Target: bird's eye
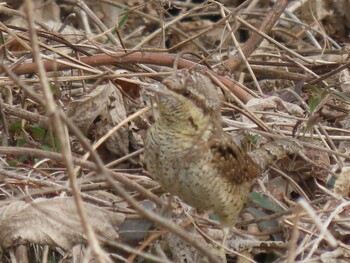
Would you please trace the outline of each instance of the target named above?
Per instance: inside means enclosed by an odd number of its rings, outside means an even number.
[[[190,96],[191,92],[189,90],[185,90],[182,95],[186,97]]]

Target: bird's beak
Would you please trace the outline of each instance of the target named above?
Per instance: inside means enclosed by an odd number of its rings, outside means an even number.
[[[159,84],[151,84],[147,86],[146,85],[145,90],[148,91],[161,95],[167,95],[169,92],[164,88],[165,87]]]
[[[162,85],[158,84],[152,84],[145,87],[146,92],[147,91],[151,91],[150,92],[154,93],[159,96],[171,96],[173,95],[171,91],[170,91]]]

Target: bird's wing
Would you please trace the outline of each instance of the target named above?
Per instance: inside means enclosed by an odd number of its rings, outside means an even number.
[[[238,184],[248,180],[252,180],[262,174],[258,166],[251,158],[244,149],[235,144],[231,138],[226,134],[224,134],[218,138],[215,138],[208,142],[209,146],[210,156],[210,161],[215,168],[222,177],[234,182]]]

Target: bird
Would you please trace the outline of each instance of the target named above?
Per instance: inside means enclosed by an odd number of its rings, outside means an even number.
[[[215,213],[223,227],[229,227],[234,225],[246,202],[247,196],[255,179],[261,175],[262,171],[271,162],[265,160],[261,161],[257,160],[263,155],[281,146],[272,144],[266,150],[262,149],[256,154],[250,154],[234,141],[232,137],[223,130],[221,111],[221,103],[215,86],[210,77],[204,72],[196,70],[181,70],[165,78],[161,84],[148,86],[147,90],[154,93],[159,114],[155,121],[148,129],[144,142],[144,159],[146,167],[152,178],[160,184],[166,192],[177,196],[189,205],[201,211],[210,211]],[[285,149],[278,149],[278,156],[273,156],[274,160],[285,153]]]

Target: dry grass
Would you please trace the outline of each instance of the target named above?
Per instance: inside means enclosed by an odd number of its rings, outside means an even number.
[[[210,1],[199,3],[172,1],[128,1],[129,6],[112,1],[60,1],[59,6],[55,1],[39,2],[26,0],[23,9],[14,1],[0,4],[0,58],[1,162],[0,175],[1,215],[0,222],[1,262],[66,262],[95,259],[99,262],[220,262],[226,253],[227,262],[332,262],[349,260],[349,207],[350,174],[348,169],[350,132],[349,109],[350,77],[346,31],[350,26],[346,14],[350,11],[346,0],[330,5],[329,1],[295,1],[279,0],[272,6],[271,1]],[[222,233],[214,218],[198,213],[176,198],[168,198],[142,167],[143,136],[152,119],[151,102],[142,87],[157,82],[178,69],[205,70],[220,88],[223,102],[222,112],[225,128],[252,150],[272,139],[288,137],[304,147],[299,156],[291,156],[279,161],[262,175],[252,190],[245,210],[236,226],[228,235],[224,251],[221,247]]]

